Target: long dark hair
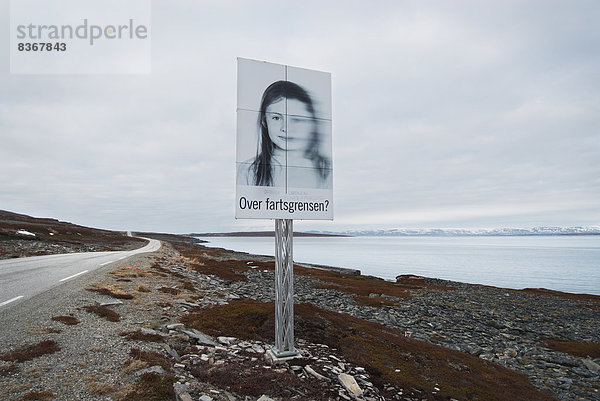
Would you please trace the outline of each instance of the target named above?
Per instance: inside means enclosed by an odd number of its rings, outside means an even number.
[[[300,86],[292,82],[286,81],[277,81],[268,86],[264,92],[261,100],[258,124],[260,131],[260,137],[257,149],[257,155],[251,166],[251,170],[254,174],[254,185],[259,186],[273,186],[273,178],[271,162],[274,151],[277,147],[270,138],[266,120],[266,110],[269,105],[282,98],[293,99],[299,100],[305,104],[313,119],[316,120],[313,102],[308,93]],[[329,173],[330,161],[319,153],[320,137],[316,128],[312,133],[307,147],[304,152],[304,156],[311,161],[319,173],[320,179],[325,179]]]

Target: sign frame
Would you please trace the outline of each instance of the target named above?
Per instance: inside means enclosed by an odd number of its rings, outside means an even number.
[[[247,59],[238,58],[237,123],[236,150],[236,194],[235,215],[236,219],[285,219],[308,220],[333,220],[333,190],[331,73]]]

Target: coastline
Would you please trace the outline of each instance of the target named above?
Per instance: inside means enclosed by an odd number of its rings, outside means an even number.
[[[415,276],[400,276],[396,284],[373,277],[358,276],[364,279],[396,285],[407,292],[391,295],[385,292],[365,292],[370,287],[360,288],[344,285],[343,280],[352,280],[353,274],[339,274],[340,281],[295,264],[295,301],[313,303],[332,311],[345,313],[351,316],[376,322],[404,332],[416,339],[476,356],[481,359],[496,363],[527,375],[536,386],[551,391],[558,399],[600,399],[597,389],[600,382],[600,373],[582,369],[586,357],[571,355],[549,347],[559,343],[585,347],[590,344],[594,358],[591,362],[597,367],[600,363],[600,328],[597,311],[600,307],[600,295],[574,294],[542,289],[527,289],[517,290]],[[234,286],[236,294],[257,298],[264,301],[272,301],[274,294],[263,283],[269,280],[268,274],[254,271],[247,274],[252,286],[252,291],[244,291],[248,284]],[[223,259],[232,257],[245,262],[273,262],[273,257],[209,247],[223,253]],[[564,391],[573,388],[573,393]]]
[[[360,270],[363,274],[375,276],[394,281],[398,274],[411,274],[453,281],[515,289],[537,287],[564,292],[600,295],[600,271],[597,267],[600,259],[600,243],[595,236],[486,237],[385,237],[308,238],[300,237],[294,242],[294,259],[296,263],[335,266]],[[206,246],[223,248],[272,256],[274,252],[273,238],[206,238]]]
[[[600,302],[600,295],[584,293],[576,293],[556,290],[540,287],[508,288],[484,284],[472,283],[428,277],[411,274],[404,274],[396,276],[396,278],[412,276],[416,279],[431,280],[437,280],[442,282],[455,283],[471,286],[475,286],[489,288],[498,290],[522,292],[560,297],[568,299],[589,300]],[[273,262],[275,260],[274,256],[261,254],[256,254],[219,247],[207,245],[206,241],[197,238],[190,235],[190,237],[197,241],[200,245],[228,252],[231,256],[241,260],[250,258],[255,260]],[[321,264],[298,262],[294,262],[294,266],[298,266],[318,269],[336,272],[349,275],[363,275],[361,269],[350,268]],[[394,280],[368,275],[367,276],[389,281]]]
[[[342,372],[355,378],[363,393],[357,400],[440,400],[444,399],[529,400],[600,400],[600,330],[598,297],[567,299],[548,293],[518,291],[412,276],[400,276],[396,283],[372,277],[295,265],[296,339],[305,359],[268,368],[261,352],[272,340],[273,258],[205,247],[186,237],[144,233],[165,243],[164,251],[108,267],[90,277],[82,276],[69,285],[81,283],[77,291],[65,289],[60,302],[47,302],[48,293],[21,304],[33,311],[27,315],[28,336],[21,335],[22,329],[10,324],[12,312],[4,315],[5,330],[0,355],[33,341],[55,339],[62,351],[31,361],[0,366],[0,379],[8,389],[22,389],[9,395],[8,400],[18,400],[28,390],[53,392],[57,399],[69,399],[73,387],[91,400],[119,399],[132,392],[176,390],[179,394],[190,394],[196,399],[205,395],[216,401],[257,400],[263,393],[275,400],[307,399],[269,385],[270,379],[289,380],[290,388],[305,394],[320,389],[311,399],[352,399],[352,395],[337,382]],[[114,300],[110,288],[132,296],[109,308],[120,315],[122,323],[99,322],[85,309],[86,305]],[[135,375],[154,366],[147,355],[160,355],[163,372]],[[58,315],[79,319],[81,324],[69,327],[49,319]],[[198,332],[212,336],[213,345],[201,344]],[[105,296],[89,290],[101,287],[110,290]],[[73,379],[61,389],[67,369]],[[106,384],[106,393],[97,390],[100,382]],[[234,382],[223,382],[223,377],[234,377]],[[92,383],[85,382],[85,377],[95,377]],[[93,364],[78,361],[92,359]]]

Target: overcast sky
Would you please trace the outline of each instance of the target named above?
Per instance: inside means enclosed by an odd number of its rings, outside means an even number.
[[[273,228],[272,220],[234,220],[236,103],[236,57],[242,57],[330,72],[332,76],[334,197],[335,221],[298,221],[295,229],[412,228],[462,227],[469,228],[600,225],[600,4],[597,0],[531,1],[231,1],[165,0],[152,2],[152,73],[148,75],[18,75],[9,73],[9,42],[5,28],[0,41],[0,209],[104,228],[159,231],[179,233]],[[0,2],[0,27],[9,26],[8,1]]]

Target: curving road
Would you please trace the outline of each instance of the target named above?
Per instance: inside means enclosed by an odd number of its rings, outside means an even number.
[[[160,241],[152,239],[142,238],[150,242],[137,250],[127,251],[95,252],[62,254],[22,258],[16,259],[0,260],[0,311],[74,278],[96,269],[137,254],[157,251],[161,246]]]

